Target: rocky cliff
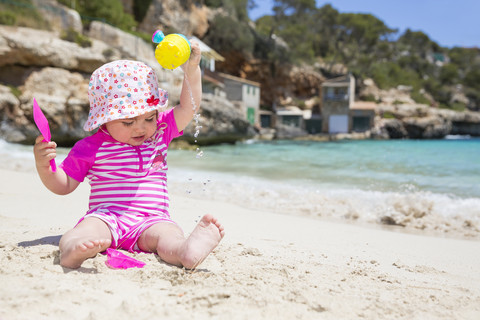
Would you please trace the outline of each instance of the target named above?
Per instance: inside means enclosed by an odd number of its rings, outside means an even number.
[[[416,139],[436,139],[443,138],[447,135],[461,135],[480,136],[480,112],[464,111],[459,112],[447,109],[442,109],[431,105],[419,104],[412,99],[410,95],[411,87],[405,86],[401,86],[387,90],[379,90],[370,79],[366,79],[360,91],[360,96],[370,96],[375,98],[379,102],[376,111],[375,125],[372,131],[373,137],[378,138],[405,139],[405,138]],[[466,99],[466,97],[456,96],[456,99]]]
[[[414,139],[438,139],[443,138],[447,135],[461,135],[480,136],[480,113],[471,111],[457,112],[451,110],[434,108],[426,105],[418,104],[400,104],[394,105],[384,104],[380,104],[377,109],[377,115],[374,127],[372,131],[373,136],[379,138],[403,139],[407,138]]]
[[[49,120],[52,132],[52,139],[61,145],[70,145],[88,134],[81,129],[88,113],[89,105],[87,94],[89,76],[96,68],[109,61],[120,59],[132,59],[144,61],[155,69],[158,75],[161,87],[169,91],[171,107],[178,103],[183,75],[180,69],[172,71],[162,69],[155,60],[153,47],[139,38],[121,31],[109,25],[97,21],[92,23],[87,33],[92,45],[85,48],[76,43],[60,39],[58,32],[15,27],[0,26],[0,92],[0,136],[8,141],[22,143],[31,143],[38,134],[37,130],[33,122],[32,105],[34,96]],[[207,143],[230,142],[252,136],[253,129],[232,103],[221,98],[206,97],[202,104],[204,113],[200,119],[201,128],[197,143]],[[193,140],[194,128],[191,124],[185,131],[186,139]]]

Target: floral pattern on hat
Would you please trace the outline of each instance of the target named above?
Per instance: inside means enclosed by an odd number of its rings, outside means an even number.
[[[154,70],[142,62],[126,60],[118,60],[106,64],[94,71],[90,79],[88,92],[90,104],[90,110],[87,121],[84,126],[84,130],[91,131],[108,122],[115,120],[132,118],[155,110],[159,110],[168,106],[168,92],[158,88],[158,81]]]

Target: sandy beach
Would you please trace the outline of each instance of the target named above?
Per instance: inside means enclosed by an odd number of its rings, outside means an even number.
[[[196,271],[190,271],[165,264],[152,254],[137,254],[136,258],[147,263],[143,269],[112,270],[105,265],[106,257],[100,254],[88,260],[78,270],[64,269],[58,263],[58,243],[61,235],[75,224],[87,207],[89,186],[85,182],[73,193],[67,196],[57,196],[45,189],[34,172],[8,171],[1,168],[0,199],[0,320],[34,319],[321,319],[480,319],[480,241],[389,231],[374,227],[328,222],[320,219],[247,209],[218,201],[192,199],[176,193],[171,195],[172,217],[189,233],[200,216],[208,212],[217,216],[225,226],[226,236],[219,246]]]

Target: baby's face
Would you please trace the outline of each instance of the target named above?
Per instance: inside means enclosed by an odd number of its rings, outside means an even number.
[[[154,111],[138,116],[134,118],[117,120],[106,123],[106,128],[110,135],[116,140],[120,142],[129,144],[133,146],[140,146],[147,139],[151,137],[155,134],[157,126],[157,111]]]

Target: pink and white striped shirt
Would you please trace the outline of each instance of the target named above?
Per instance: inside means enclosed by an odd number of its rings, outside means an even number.
[[[157,125],[157,131],[152,138],[148,139],[141,146],[134,146],[116,141],[107,133],[100,130],[96,133],[77,142],[61,165],[66,174],[76,180],[82,182],[86,176],[90,180],[91,190],[88,213],[105,210],[120,212],[132,212],[139,213],[145,216],[159,215],[169,218],[169,201],[167,185],[167,164],[166,160],[168,146],[173,138],[180,136],[184,132],[178,132],[172,109],[159,114]]]

